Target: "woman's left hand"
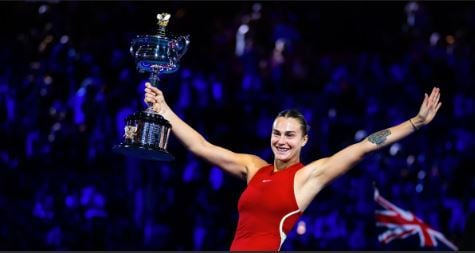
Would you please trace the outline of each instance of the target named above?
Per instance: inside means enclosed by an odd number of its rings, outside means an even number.
[[[440,90],[438,87],[434,87],[431,92],[430,96],[425,93],[425,97],[418,114],[417,117],[423,125],[426,125],[430,123],[434,118],[443,103],[439,102],[440,98]]]

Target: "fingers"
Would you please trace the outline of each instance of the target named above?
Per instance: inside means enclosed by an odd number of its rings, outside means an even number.
[[[436,96],[437,91],[435,87],[434,87],[431,92],[431,93],[429,97],[429,102],[432,102]]]
[[[428,104],[428,99],[429,97],[427,93],[424,93],[424,95],[423,106],[427,106]]]
[[[162,91],[157,88],[152,86],[149,82],[146,82],[145,85],[145,89],[144,89],[146,97],[148,95],[152,97],[163,98],[163,94]]]
[[[158,102],[158,101],[155,95],[148,93],[146,94],[145,95],[144,101],[147,103],[147,102],[154,103]]]
[[[157,94],[162,95],[161,89],[160,91],[158,88],[151,85],[150,82],[146,82],[145,85],[146,89],[145,87],[145,92],[148,92]]]
[[[163,98],[160,99],[160,97],[152,93],[146,93],[145,95],[144,102],[152,108],[155,112],[160,113],[161,110],[163,106],[162,107]]]
[[[433,106],[435,109],[438,106],[440,98],[440,88],[436,87],[434,87],[428,99],[428,104],[429,106]]]
[[[144,102],[150,106],[152,106],[152,109],[157,112],[160,113],[164,106],[165,102],[162,91],[157,88],[152,86],[150,82],[146,82],[145,85],[145,91]]]
[[[436,108],[436,112],[439,110],[442,105],[442,104],[443,103],[439,102]]]
[[[150,93],[146,93],[144,99],[144,100],[147,104],[148,102],[151,103],[155,104],[156,103],[163,103],[164,101],[163,97],[161,95],[157,95]]]

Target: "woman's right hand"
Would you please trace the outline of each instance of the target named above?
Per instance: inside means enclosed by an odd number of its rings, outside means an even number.
[[[149,82],[145,82],[145,93],[144,102],[152,106],[152,109],[156,112],[162,115],[164,115],[169,109],[169,108],[164,98],[162,91],[157,88],[152,86]]]

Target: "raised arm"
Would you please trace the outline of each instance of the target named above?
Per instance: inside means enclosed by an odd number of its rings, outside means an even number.
[[[429,97],[426,93],[419,111],[417,115],[395,126],[373,133],[363,140],[359,142],[349,146],[329,157],[315,161],[307,165],[303,169],[300,185],[304,187],[304,191],[308,192],[312,197],[326,185],[340,175],[345,173],[363,159],[365,155],[378,150],[398,141],[409,135],[424,126],[430,123],[437,113],[441,106],[440,97],[440,88],[434,87]]]
[[[248,154],[236,153],[224,148],[211,144],[200,134],[175,114],[167,104],[161,91],[157,88],[150,85],[150,83],[146,83],[144,102],[152,104],[154,110],[160,114],[172,124],[172,131],[177,138],[181,141],[186,148],[196,155],[221,168],[231,174],[249,180],[255,172],[259,168],[266,164],[266,162],[257,156]]]

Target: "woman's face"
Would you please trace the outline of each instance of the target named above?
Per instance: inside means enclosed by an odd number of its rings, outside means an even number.
[[[303,136],[300,122],[294,118],[279,117],[274,120],[271,138],[271,147],[274,154],[275,158],[284,162],[295,160],[295,161],[299,160],[301,148],[306,144],[307,140],[307,135]]]

